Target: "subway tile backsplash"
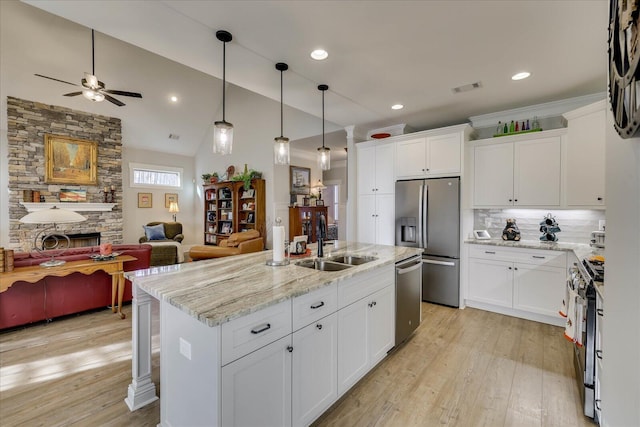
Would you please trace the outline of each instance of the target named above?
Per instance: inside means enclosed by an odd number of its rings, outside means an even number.
[[[474,229],[486,229],[492,237],[499,238],[506,224],[506,218],[515,218],[523,240],[539,240],[540,235],[539,224],[549,212],[555,217],[561,230],[557,235],[559,242],[590,244],[590,233],[598,229],[599,221],[605,219],[605,211],[597,210],[549,210],[527,209],[475,209],[474,214]]]

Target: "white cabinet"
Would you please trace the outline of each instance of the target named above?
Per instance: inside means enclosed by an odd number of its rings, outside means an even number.
[[[471,244],[469,248],[469,263],[467,305],[542,322],[559,325],[564,324],[558,313],[558,309],[565,293],[566,265],[567,261],[566,252],[556,251],[510,248]]]
[[[590,207],[603,208],[605,204],[605,144],[606,122],[606,100],[598,102],[564,114],[564,116],[568,121],[567,143],[565,153],[566,162],[565,175],[565,202],[568,207]]]
[[[461,170],[462,132],[440,135],[433,135],[397,142],[396,151],[396,174],[399,179],[437,176],[442,175],[459,175]]]
[[[337,399],[337,314],[334,306],[334,313],[316,321],[293,333],[292,410],[293,426],[307,426]]]
[[[371,295],[349,305],[338,312],[338,322],[340,326],[338,333],[338,395],[342,395],[346,391],[383,358],[394,345],[395,321],[395,298],[393,286],[388,286]]]
[[[222,367],[222,425],[227,426],[284,426],[291,425],[291,386],[291,364],[292,360],[291,345],[291,334]]]
[[[375,195],[362,195],[358,197],[358,206],[357,241],[365,243],[371,243],[387,245],[394,245],[395,239],[394,231],[395,211],[395,198],[394,194],[379,194]]]
[[[394,145],[389,143],[378,145],[364,145],[368,143],[364,143],[357,146],[357,180],[358,194],[393,194],[395,185],[393,164],[394,152]]]
[[[478,144],[474,148],[474,207],[507,207],[511,206],[526,207],[549,207],[560,206],[561,182],[561,135],[562,131],[550,131],[544,136],[533,137],[529,135],[520,135],[516,137],[505,137],[493,139],[487,143]]]

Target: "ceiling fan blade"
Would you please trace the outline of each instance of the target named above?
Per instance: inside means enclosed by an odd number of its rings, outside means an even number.
[[[104,93],[103,94],[105,97],[105,99],[114,104],[121,107],[122,106],[126,105],[125,104],[117,99],[110,96]]]
[[[84,92],[81,91],[77,91],[79,92],[73,92],[62,95],[64,96],[71,97],[80,95]]]
[[[109,93],[109,94],[125,96],[131,97],[142,98],[142,95],[139,93],[125,91],[117,90],[104,90],[103,92]]]
[[[67,84],[75,86],[79,86],[79,85],[65,81],[51,77],[46,76],[39,74],[33,74],[36,76],[52,80]]]

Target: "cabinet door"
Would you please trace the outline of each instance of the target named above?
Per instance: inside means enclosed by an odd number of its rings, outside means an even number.
[[[428,150],[427,157],[427,173],[430,175],[445,174],[460,174],[461,148],[461,141],[460,134],[456,134],[435,136],[427,138],[427,146]]]
[[[514,206],[559,206],[561,181],[560,173],[561,151],[561,137],[552,137],[539,139],[523,141],[515,143],[514,178]]]
[[[368,307],[368,298],[364,298],[338,311],[338,396],[342,395],[368,371],[369,363],[369,338],[367,333]]]
[[[291,363],[292,355],[287,348],[291,345],[291,334],[229,364],[222,368],[222,426],[256,426],[260,425],[283,426],[291,424]]]
[[[395,218],[394,214],[395,210],[395,198],[393,194],[388,194],[386,195],[377,195],[375,200],[376,224],[375,223],[376,231],[375,243],[385,245],[395,245]]]
[[[396,174],[398,178],[421,176],[425,176],[427,167],[426,165],[427,151],[425,138],[420,138],[416,139],[403,141],[398,142],[396,146]]]
[[[358,199],[357,218],[358,216],[357,229],[357,241],[365,243],[375,243],[376,239],[376,197],[373,195],[360,195]]]
[[[469,258],[469,283],[468,287],[469,295],[469,299],[477,301],[512,308],[512,296],[513,266],[511,262]]]
[[[385,357],[387,352],[394,346],[395,340],[395,294],[393,286],[388,286],[366,298],[368,313],[367,332],[369,336],[369,363],[371,367],[376,364]]]
[[[605,145],[606,123],[606,113],[604,109],[568,121],[568,130],[566,156],[566,202],[568,206],[604,206],[605,202]]]
[[[394,159],[394,150],[395,148],[393,144],[388,144],[375,147],[376,148],[375,161],[375,170],[372,172],[375,174],[376,192],[378,194],[393,194],[395,190]],[[371,163],[369,165],[370,168]]]
[[[375,147],[357,148],[357,184],[358,194],[374,194],[376,190],[376,156]]]
[[[294,426],[305,426],[309,424],[337,399],[337,313],[334,313],[317,321],[298,331],[293,334],[292,409]]]
[[[474,206],[507,206],[513,204],[513,143],[498,144],[474,147]]]
[[[513,308],[549,316],[560,318],[558,312],[559,304],[563,299],[565,295],[565,269],[563,268],[541,266],[516,263],[514,273]]]

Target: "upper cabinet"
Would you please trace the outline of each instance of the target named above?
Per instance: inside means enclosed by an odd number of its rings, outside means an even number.
[[[393,194],[395,185],[393,164],[394,152],[394,144],[385,141],[370,143],[362,143],[357,145],[357,182],[358,194]]]
[[[606,100],[598,102],[564,114],[564,116],[568,121],[568,130],[565,154],[565,189],[565,202],[568,207],[585,208],[604,208],[605,204],[605,140],[606,118]]]
[[[475,144],[473,154],[473,203],[474,207],[559,207],[561,203],[561,157],[562,139],[566,130],[558,130],[507,137],[492,138]]]
[[[398,141],[396,147],[396,175],[398,179],[461,175],[461,156],[465,132],[459,127],[454,127],[459,129],[447,128],[451,133],[432,135],[427,134],[418,138]],[[463,128],[469,126],[463,125]]]

